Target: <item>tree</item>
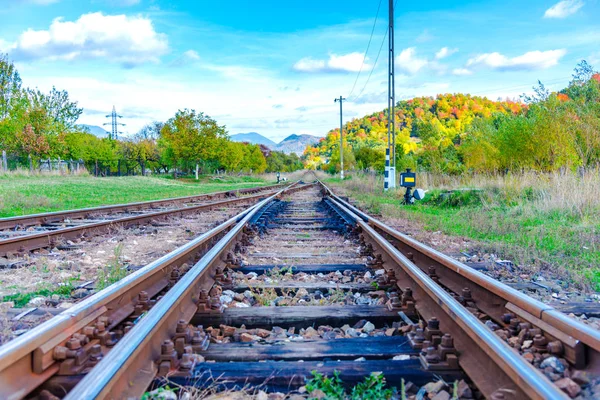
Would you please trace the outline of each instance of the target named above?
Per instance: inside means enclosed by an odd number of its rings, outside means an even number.
[[[21,86],[22,82],[20,76],[13,63],[8,58],[7,54],[0,54],[0,120],[8,118],[14,106],[15,101],[19,99],[21,95]]]
[[[163,140],[173,166],[179,166],[189,170],[190,166],[196,165],[196,177],[199,169],[205,170],[209,167],[218,167],[219,142],[227,136],[224,126],[219,126],[216,121],[200,112],[199,114],[194,110],[185,109],[177,112],[175,116],[165,123],[161,130],[161,140]]]

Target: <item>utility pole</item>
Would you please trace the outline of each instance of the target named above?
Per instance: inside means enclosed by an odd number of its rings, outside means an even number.
[[[111,122],[109,123],[105,123],[102,125],[111,125],[111,131],[109,134],[109,138],[114,139],[118,139],[118,134],[122,134],[124,132],[119,132],[118,129],[119,126],[125,126],[125,124],[121,123],[118,122],[118,118],[123,118],[122,116],[117,114],[116,111],[115,106],[114,105],[112,109],[112,113],[106,116],[107,118],[111,118]]]
[[[390,188],[396,188],[395,170],[396,166],[395,131],[395,78],[394,55],[394,0],[389,0],[389,29],[388,34],[389,44],[388,67],[388,146],[386,150],[386,162],[385,173],[384,190],[386,191]]]
[[[340,177],[342,181],[344,178],[344,174],[343,153],[343,103],[346,99],[341,96],[340,97],[335,99],[334,102],[338,102],[339,100],[340,106],[340,160],[341,166]]]

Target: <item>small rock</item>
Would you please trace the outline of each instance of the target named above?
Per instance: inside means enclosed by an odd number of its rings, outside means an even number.
[[[316,389],[309,394],[309,397],[312,399],[326,399],[327,397],[327,396],[322,390]]]
[[[523,346],[522,344],[521,349],[527,349],[531,347],[533,343],[533,340],[526,340],[523,342]]]
[[[380,276],[385,274],[385,269],[380,269],[375,271],[375,276]]]
[[[240,340],[243,342],[254,342],[254,337],[248,333],[242,333],[240,336]]]
[[[563,373],[565,370],[565,366],[561,363],[559,359],[555,357],[548,357],[540,364],[540,368],[543,369],[550,367],[557,373]]]
[[[246,308],[251,307],[248,304],[240,302],[239,302],[235,304],[235,307],[240,308]]]
[[[473,397],[471,389],[467,383],[463,380],[458,381],[457,390],[457,397],[460,399],[470,399]]]
[[[424,387],[427,393],[432,394],[436,394],[440,391],[446,386],[444,382],[440,380],[440,381],[435,382],[431,382],[425,385]]]
[[[569,378],[563,378],[557,381],[556,380],[555,385],[566,393],[572,398],[576,398],[581,391],[581,390],[580,386],[571,379]]]
[[[170,390],[165,390],[164,388],[160,388],[148,393],[148,398],[155,400],[177,400],[177,396],[174,392]]]
[[[308,295],[308,291],[304,288],[300,288],[297,292],[295,296],[296,298],[300,298],[304,297]]]
[[[450,400],[451,398],[450,394],[447,391],[443,390],[442,390],[433,397],[432,400]]]
[[[80,299],[86,297],[88,294],[89,293],[87,289],[80,288],[73,291],[71,295],[72,295],[73,298]]]
[[[371,275],[370,271],[367,271],[364,275],[364,279],[367,280],[371,279],[372,277],[372,273]]]
[[[394,356],[392,360],[395,361],[405,361],[410,359],[410,356],[408,355],[402,354],[404,355],[400,355]]]
[[[228,304],[232,302],[233,300],[233,298],[227,295],[223,294],[224,295],[221,295],[219,299],[222,304]]]
[[[46,301],[46,298],[41,296],[37,297],[35,297],[28,302],[34,306],[39,307],[45,305]]]
[[[385,330],[385,336],[393,336],[396,331],[396,328],[389,328]]]
[[[256,335],[262,338],[266,338],[270,336],[271,332],[265,329],[259,329],[261,328],[257,329],[256,330]]]
[[[240,293],[236,293],[233,298],[235,301],[239,302],[243,302],[245,298],[244,294]]]
[[[366,361],[366,358],[365,357],[361,357],[356,359],[353,361],[361,362]]]
[[[371,322],[367,321],[365,325],[363,327],[363,332],[369,333],[373,331],[375,328],[375,327]]]
[[[533,363],[534,359],[535,358],[533,353],[528,352],[524,354],[523,353],[523,358],[525,358],[528,362]]]
[[[353,338],[354,338],[359,336],[359,333],[355,330],[357,329],[352,328],[348,328],[345,332],[346,336]]]
[[[268,396],[267,393],[261,390],[262,391],[259,391],[255,398],[257,400],[268,400]]]
[[[588,373],[584,371],[579,370],[575,370],[571,375],[571,379],[575,382],[580,385],[585,385],[589,384],[590,380]]]

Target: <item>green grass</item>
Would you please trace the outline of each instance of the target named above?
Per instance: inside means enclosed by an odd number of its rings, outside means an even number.
[[[479,242],[480,250],[496,254],[509,259],[525,267],[532,267],[534,271],[548,268],[566,277],[566,281],[600,290],[600,208],[592,207],[578,213],[567,207],[550,209],[540,206],[543,193],[534,188],[527,188],[520,190],[501,190],[494,188],[449,192],[436,190],[428,192],[424,201],[411,206],[401,205],[403,190],[388,192],[362,190],[357,182],[341,182],[337,179],[331,178],[326,180],[334,185],[344,185],[350,196],[357,200],[369,211],[388,217],[398,217],[418,222],[426,231],[441,231],[447,235],[465,237]]]
[[[58,286],[48,285],[42,285],[35,291],[2,296],[0,301],[5,302],[14,302],[14,306],[18,308],[23,307],[29,303],[33,298],[41,296],[49,298],[53,295],[58,295],[61,299],[66,299],[70,298],[72,292],[75,288],[73,284],[78,279],[72,278]]]
[[[255,186],[273,184],[260,177],[235,177],[231,176],[203,177],[198,181],[191,179],[174,180],[168,177],[120,177],[98,178],[91,176],[29,176],[8,174],[0,176],[0,217],[7,217],[38,213],[98,206],[184,196],[220,191],[240,189]]]

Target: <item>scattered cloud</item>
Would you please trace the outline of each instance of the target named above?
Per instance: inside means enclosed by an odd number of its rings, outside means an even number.
[[[179,57],[173,61],[172,61],[170,65],[174,67],[182,67],[187,65],[192,64],[200,60],[200,57],[198,53],[194,50],[190,50],[186,51]]]
[[[281,104],[276,104],[271,107],[274,109],[282,109],[283,107],[283,105]]]
[[[199,55],[196,51],[192,50],[187,50],[189,51],[184,52],[184,56],[190,60],[192,60],[196,61],[200,60],[200,56]]]
[[[71,61],[85,59],[104,59],[108,61],[117,62],[129,67],[148,62],[158,62],[160,57],[168,51],[168,42],[166,36],[155,31],[151,20],[141,16],[129,17],[125,15],[105,15],[100,12],[96,12],[82,15],[77,21],[64,21],[62,17],[54,19],[48,30],[35,30],[29,29],[21,34],[11,47],[10,52],[13,58],[20,61],[35,60],[66,60]]]
[[[358,72],[362,65],[365,70],[371,67],[366,64],[367,59],[365,59],[363,54],[356,52],[343,55],[330,54],[329,60],[315,59],[309,57],[299,60],[293,67],[294,70],[298,72],[312,73],[335,72]]]
[[[401,51],[401,52],[396,58],[396,68],[403,72],[413,75],[425,67],[429,64],[428,60],[424,58],[420,58],[416,56],[416,47],[411,47]]]
[[[435,58],[439,60],[447,57],[450,56],[455,53],[458,52],[458,48],[450,49],[447,47],[443,47],[435,54]]]
[[[585,3],[581,0],[564,0],[557,3],[545,11],[544,18],[558,18],[560,19],[565,18],[576,13],[579,9],[583,7]]]
[[[473,72],[470,70],[466,68],[455,68],[457,69],[453,69],[452,72],[453,75],[462,76],[472,75]]]
[[[355,104],[382,104],[386,102],[387,98],[387,91],[380,91],[382,92],[377,92],[365,93],[359,97],[352,101]]]
[[[545,69],[557,65],[559,60],[566,54],[566,49],[556,49],[558,50],[540,51],[532,51],[516,57],[510,58],[497,52],[482,54],[468,60],[466,67],[482,66],[501,71],[516,70],[530,70]]]
[[[414,40],[418,43],[423,43],[428,42],[434,39],[435,37],[430,33],[428,29],[426,29]]]

